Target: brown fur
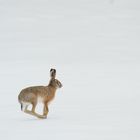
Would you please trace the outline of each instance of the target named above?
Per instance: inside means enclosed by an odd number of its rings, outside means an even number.
[[[46,118],[49,110],[48,108],[48,104],[52,101],[55,96],[55,91],[56,93],[57,88],[61,88],[62,86],[61,82],[56,79],[55,80],[56,70],[51,68],[50,73],[51,78],[49,83],[48,86],[35,86],[26,88],[21,91],[18,97],[18,100],[21,105],[21,109],[23,110],[23,104],[25,107],[24,112],[29,114],[32,115],[33,115],[39,118]],[[35,112],[35,109],[39,99],[41,99],[44,105],[43,115],[40,115]],[[31,111],[27,109],[29,104],[32,104],[32,109]]]

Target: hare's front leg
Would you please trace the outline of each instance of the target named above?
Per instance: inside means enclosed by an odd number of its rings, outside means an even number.
[[[35,107],[36,109],[37,102],[33,102],[32,105],[32,112],[35,112]]]
[[[43,115],[41,115],[35,112],[35,107],[36,109],[37,102],[33,102],[32,105],[32,112],[31,110],[32,114],[33,115],[39,118],[43,119],[47,118]]]
[[[47,119],[48,111],[49,113],[48,103],[46,102],[45,101],[44,106],[43,114]]]

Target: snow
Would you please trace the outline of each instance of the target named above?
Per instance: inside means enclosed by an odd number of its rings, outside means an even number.
[[[22,1],[16,0],[0,0],[0,66],[0,80],[1,90],[0,95],[1,99],[0,104],[0,139],[7,140],[18,140],[31,139],[38,140],[38,139],[63,140],[140,140],[140,112],[139,108],[140,104],[139,100],[140,98],[140,47],[140,2],[137,0],[75,0],[68,1],[62,0],[26,0]],[[49,111],[48,118],[44,120],[39,119],[21,112],[17,97],[21,89],[29,86],[42,85],[47,85],[49,80],[49,72],[50,68],[56,68],[57,72],[57,78],[64,84],[62,89],[57,90],[56,97],[49,107]],[[42,104],[37,106],[37,111],[41,113]]]

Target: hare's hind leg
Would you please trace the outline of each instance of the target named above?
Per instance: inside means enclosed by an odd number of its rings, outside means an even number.
[[[27,109],[25,109],[24,112],[28,114],[32,115],[38,118],[44,119],[46,118],[42,115],[40,115],[35,112],[31,111]]]
[[[32,115],[42,119],[47,118],[43,116],[45,115],[40,115],[35,112],[35,110],[37,103],[32,103],[22,102],[21,105],[21,109],[24,113]],[[28,107],[31,103],[32,105],[32,110],[28,110]]]
[[[33,115],[33,112],[27,109],[28,107],[31,103],[22,102],[21,105],[21,110],[28,114]]]
[[[35,107],[36,109],[37,102],[33,102],[35,103],[32,103],[32,107],[31,111],[27,109],[29,107],[27,106],[26,105],[24,112],[28,114],[32,115],[38,118],[44,119],[47,118],[43,116],[45,115],[41,115],[35,112]]]

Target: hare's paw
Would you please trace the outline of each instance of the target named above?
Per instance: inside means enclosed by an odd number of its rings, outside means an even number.
[[[37,117],[41,119],[47,119],[47,116],[43,115],[38,115]]]

